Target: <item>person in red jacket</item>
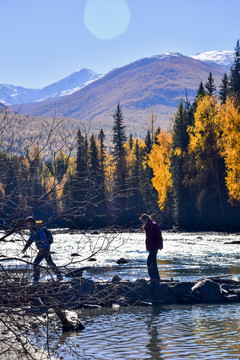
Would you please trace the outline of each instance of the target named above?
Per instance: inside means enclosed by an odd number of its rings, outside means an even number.
[[[160,281],[160,278],[157,266],[157,251],[163,249],[163,240],[161,230],[159,226],[156,222],[152,220],[150,216],[146,214],[142,214],[140,218],[143,224],[143,228],[146,233],[146,249],[149,253],[147,260],[147,263],[148,271],[151,281]]]

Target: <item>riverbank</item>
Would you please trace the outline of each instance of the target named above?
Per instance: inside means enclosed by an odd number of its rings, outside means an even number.
[[[2,304],[7,307],[19,306],[19,301],[23,306],[28,305],[28,312],[35,311],[44,312],[56,306],[62,310],[73,309],[121,306],[155,306],[173,304],[192,304],[240,302],[240,282],[224,277],[216,277],[202,279],[198,281],[192,281],[184,282],[167,280],[160,282],[153,282],[143,279],[139,279],[135,281],[122,281],[118,276],[114,276],[111,282],[99,282],[77,277],[67,282],[63,282],[59,283],[54,281],[40,282],[36,284],[16,282],[16,277],[14,283],[5,281],[0,283],[0,291]]]

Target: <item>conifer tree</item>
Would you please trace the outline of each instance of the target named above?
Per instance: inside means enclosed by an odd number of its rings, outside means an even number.
[[[98,137],[100,144],[100,171],[102,178],[101,182],[104,183],[105,166],[106,152],[106,147],[104,143],[105,139],[105,135],[103,130],[101,129],[99,133]]]
[[[240,44],[238,39],[235,49],[235,55],[233,64],[231,68],[230,81],[229,80],[230,86],[230,91],[232,96],[234,96],[240,103]]]
[[[133,147],[133,138],[132,134],[130,134],[129,138],[128,142],[129,140],[129,145],[130,151]]]
[[[226,100],[229,93],[229,83],[227,74],[225,73],[222,79],[222,83],[221,83],[219,92],[219,96],[221,100],[221,103],[224,104],[226,103]]]
[[[207,93],[210,97],[211,96],[215,93],[216,89],[216,88],[213,77],[212,78],[212,74],[210,71],[207,83],[206,82],[205,87],[207,89]]]
[[[77,164],[77,177],[80,178],[86,178],[87,174],[87,165],[88,161],[87,146],[88,148],[87,142],[87,138],[86,136],[84,137],[81,132],[82,131],[78,130],[77,135],[77,160],[76,158]]]
[[[64,200],[63,201],[64,211],[69,214],[71,214],[71,222],[68,226],[79,226],[85,228],[90,225],[91,220],[88,217],[87,210],[88,212],[88,207],[91,201],[90,198],[90,193],[89,191],[90,187],[88,175],[88,150],[87,145],[86,136],[83,136],[80,130],[78,130],[77,135],[77,144],[76,167],[76,172],[73,174],[69,174],[68,181],[64,184],[63,196]]]
[[[202,96],[202,97],[205,96],[206,92],[205,91],[204,86],[201,80],[198,90],[197,95],[197,97]]]
[[[156,127],[158,128],[154,131],[154,138],[153,136],[154,140],[154,143],[158,143],[158,135],[159,135],[161,131],[160,127]]]
[[[145,138],[146,151],[148,155],[151,151],[152,147],[152,140],[151,135],[149,129]]]
[[[67,160],[66,160],[63,152],[61,150],[60,152],[56,158],[55,161],[54,167],[54,171],[52,170],[53,166],[52,167],[50,163],[48,166],[48,167],[51,172],[52,174],[53,172],[56,178],[59,183],[61,182],[67,169]]]
[[[123,122],[124,118],[119,104],[118,102],[117,108],[113,116],[114,120],[113,131],[113,149],[112,153],[115,164],[115,175],[114,173],[115,192],[116,196],[115,201],[115,207],[118,213],[118,223],[122,224],[127,222],[127,216],[126,212],[127,206],[127,200],[128,196],[127,191],[127,165],[125,145],[127,139],[125,131],[125,126]]]
[[[192,121],[193,123],[194,116],[195,110],[196,112],[197,104],[197,100],[198,100],[206,95],[206,90],[205,92],[204,86],[202,82],[202,80],[199,85],[199,86],[196,97],[195,98],[193,102],[191,107],[189,108],[190,112],[189,110],[189,117],[191,113],[192,117]]]
[[[149,165],[149,157],[151,153],[153,145],[152,138],[150,131],[148,130],[147,134],[145,138],[145,147],[143,150],[143,157],[142,161],[143,165],[140,174],[140,181],[141,191],[143,199],[144,207],[145,208],[147,213],[151,214],[156,217],[154,218],[158,218],[160,219],[161,214],[160,210],[158,206],[158,194],[152,183],[153,174],[153,170]]]
[[[184,166],[186,162],[186,154],[189,141],[188,127],[192,125],[192,120],[191,111],[186,109],[182,100],[181,100],[178,106],[173,125],[172,139],[171,152],[171,164],[170,169],[172,176],[172,181],[174,198],[175,212],[175,217],[176,221],[179,226],[184,227],[194,224],[194,212],[193,199],[192,199],[188,189],[183,184],[186,173]]]
[[[126,126],[125,126],[123,122],[124,118],[123,119],[123,114],[120,107],[120,103],[118,103],[117,108],[113,116],[114,120],[113,131],[113,144],[114,148],[113,151],[113,155],[116,160],[119,160],[122,156],[124,157],[125,156],[125,152],[124,145],[127,139],[125,131]]]
[[[143,170],[143,145],[142,141],[137,138],[132,148],[132,159],[129,171],[129,178],[128,182],[129,190],[129,200],[128,204],[129,208],[128,212],[129,216],[129,220],[134,223],[138,220],[141,213],[146,212],[145,210],[141,188],[141,174]],[[140,145],[139,143],[140,140]],[[129,147],[130,149],[130,144]]]

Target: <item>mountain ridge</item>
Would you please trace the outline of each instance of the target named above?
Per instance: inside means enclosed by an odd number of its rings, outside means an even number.
[[[60,80],[48,85],[41,89],[25,88],[21,86],[16,86],[9,84],[0,84],[0,102],[1,102],[7,105],[15,105],[43,101],[69,95],[77,91],[86,86],[90,83],[105,75],[95,73],[93,70],[83,68],[75,72]],[[234,56],[234,51],[221,50],[219,51],[210,51],[201,53],[190,57],[201,61],[214,63],[218,66],[224,66],[228,71]],[[137,64],[139,65],[163,59],[167,57],[180,56],[187,56],[180,53],[174,52],[168,52],[164,54],[154,55],[150,57],[146,57],[136,60],[131,63],[124,66],[112,69],[109,73],[116,70]]]
[[[113,70],[72,94],[63,97],[36,103],[27,104],[23,104],[20,110],[20,114],[27,114],[37,116],[53,117],[56,112],[56,117],[70,117],[69,126],[77,127],[80,121],[91,122],[97,128],[111,129],[112,125],[112,115],[118,102],[120,102],[130,130],[135,136],[142,136],[146,129],[150,120],[150,116],[152,111],[156,113],[158,120],[158,125],[165,129],[169,128],[174,113],[179,100],[187,95],[188,99],[192,101],[196,95],[200,81],[206,82],[211,71],[218,87],[227,68],[206,61],[202,61],[180,54],[173,53],[162,56],[156,56],[149,58],[144,58]],[[16,106],[12,108],[16,111],[20,108]]]
[[[98,74],[91,70],[83,68],[58,81],[47,86],[41,89],[37,89],[25,88],[20,86],[16,86],[8,84],[0,84],[0,102],[10,105],[16,105],[33,102],[37,102],[64,96],[71,94],[72,92],[80,90],[83,87],[102,76],[102,74]]]

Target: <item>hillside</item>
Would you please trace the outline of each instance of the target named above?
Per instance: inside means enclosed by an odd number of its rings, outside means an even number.
[[[20,114],[27,114],[36,116],[53,117],[56,111],[56,116],[63,117],[68,117],[72,119],[68,123],[70,127],[77,127],[80,120],[86,122],[92,121],[92,127],[98,129],[101,127],[108,131],[112,128],[112,115],[118,102],[120,102],[128,128],[135,136],[144,136],[150,120],[152,110],[157,114],[157,121],[156,126],[160,126],[165,129],[169,127],[173,115],[180,98],[185,98],[186,94],[191,101],[195,97],[200,81],[206,82],[210,71],[212,72],[216,85],[219,85],[226,68],[211,62],[206,62],[195,59],[177,53],[169,53],[169,54],[156,56],[139,60],[120,68],[115,69],[88,85],[70,95],[49,101],[28,104],[24,104],[20,110]],[[20,108],[14,107],[15,111]]]

